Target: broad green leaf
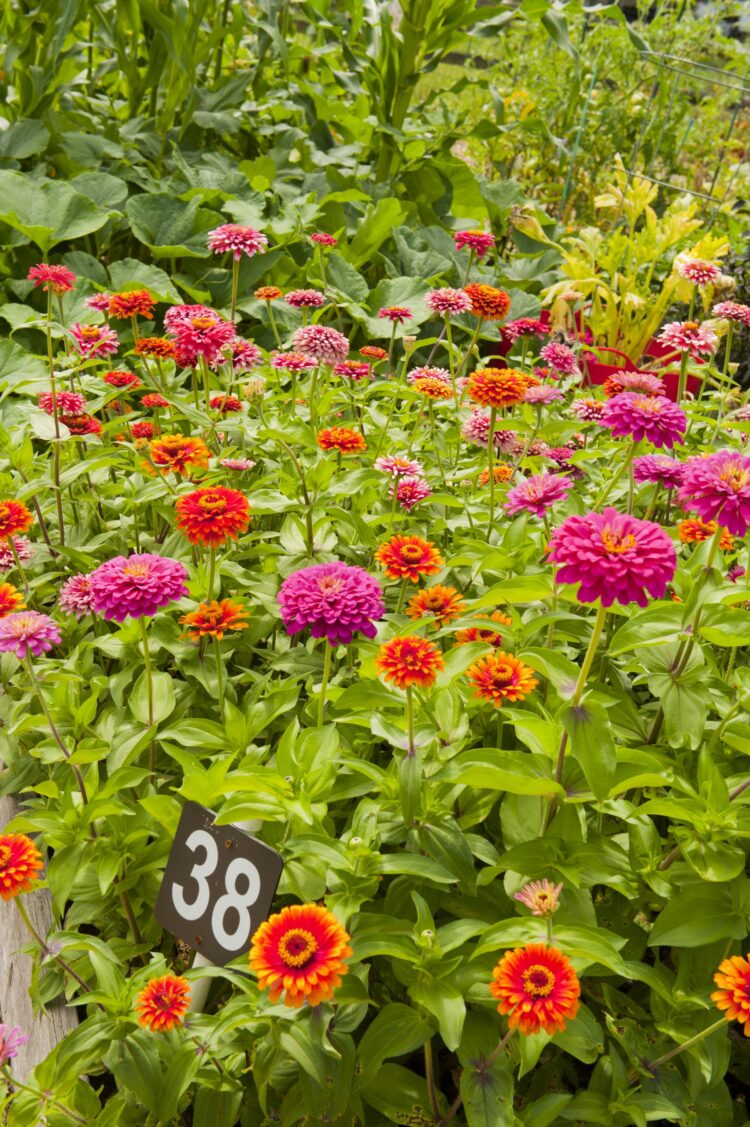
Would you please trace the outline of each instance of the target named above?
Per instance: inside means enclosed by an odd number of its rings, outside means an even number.
[[[377,1078],[378,1072],[384,1060],[410,1053],[425,1043],[432,1034],[432,1027],[428,1022],[419,1016],[414,1008],[400,1003],[390,1003],[380,1011],[364,1033],[358,1047],[358,1058],[361,1064],[361,1085],[366,1086]]]
[[[108,221],[108,214],[87,197],[77,192],[65,181],[34,180],[23,174],[0,169],[0,219],[29,238],[45,254],[60,242],[80,237],[100,229]]]
[[[678,896],[666,905],[654,923],[648,941],[651,946],[698,947],[712,943],[720,939],[742,939],[746,933],[745,917],[736,909],[729,886],[715,884],[683,889]]]

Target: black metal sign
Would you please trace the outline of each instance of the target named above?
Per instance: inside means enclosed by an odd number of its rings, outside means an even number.
[[[224,965],[249,949],[254,932],[269,915],[283,866],[282,859],[276,851],[233,825],[219,826],[214,824],[214,813],[193,801],[184,806],[155,906],[155,918],[168,931],[198,951],[213,964]]]

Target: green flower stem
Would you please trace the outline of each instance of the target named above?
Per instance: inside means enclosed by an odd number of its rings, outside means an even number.
[[[488,437],[488,458],[489,480],[489,511],[488,538],[491,534],[494,520],[495,490],[494,469],[494,438],[497,413],[497,407],[491,407]]]
[[[681,355],[677,397],[677,405],[682,406],[685,397],[687,377],[688,351],[683,351]]]
[[[142,642],[144,666],[146,674],[149,728],[153,727],[154,721],[154,711],[153,690],[152,669],[149,650],[147,630],[145,618],[141,617],[139,621]],[[152,739],[149,752],[149,769],[153,775],[156,767],[156,741]]]
[[[386,379],[391,377],[392,372],[392,365],[395,342],[395,338],[398,322],[394,320],[392,323],[392,327],[388,351],[386,374]]]
[[[90,993],[92,988],[60,955],[53,953],[46,942],[33,925],[25,908],[22,903],[22,895],[14,897],[15,904],[25,926],[35,941],[39,946],[44,956],[51,956],[64,972],[80,985],[85,992]]]
[[[308,397],[309,419],[313,431],[317,431],[318,422],[317,418],[316,399],[316,391],[318,379],[320,371],[320,365],[318,364],[313,371]]]
[[[18,569],[25,594],[28,595],[29,589],[28,580],[25,573],[12,536],[7,538],[7,543],[10,549],[17,569]]]
[[[498,1044],[483,1063],[485,1069],[493,1064],[496,1059],[505,1050],[515,1031],[516,1030],[512,1028],[507,1031]],[[452,1122],[463,1104],[463,1097],[460,1092],[446,1113],[437,1123],[437,1127],[445,1127]]]
[[[320,691],[317,704],[317,727],[323,727],[327,689],[330,675],[333,649],[327,637],[324,644],[324,660],[322,677]]]
[[[456,460],[454,465],[457,465],[460,456],[461,444],[461,431],[459,402],[453,353],[452,331],[450,319],[450,314],[445,314],[445,329],[448,355],[449,369],[454,401],[455,422],[457,430],[457,439]]]
[[[282,345],[280,334],[279,334],[272,308],[272,304],[270,300],[267,300],[265,304],[267,309],[270,324],[278,348],[281,349]]]
[[[730,361],[734,329],[734,322],[729,321],[727,330],[725,350],[723,363],[722,374],[726,380]],[[712,446],[715,441],[722,421],[724,408],[727,401],[727,395],[723,394],[721,397],[715,425],[710,439]]]
[[[207,586],[207,601],[210,602],[213,600],[213,594],[216,571],[216,549],[212,546],[209,550],[209,562]]]
[[[47,292],[47,315],[46,328],[48,361],[55,436],[53,444],[53,469],[55,500],[57,510],[60,545],[65,545],[65,536],[64,521],[60,483],[60,440],[59,417],[57,401],[57,392],[55,376],[52,336],[53,306],[53,294],[50,286]]]
[[[383,430],[382,430],[378,446],[375,452],[375,459],[380,455],[385,438],[389,431],[397,399],[397,391],[391,396],[391,403]],[[403,383],[408,363],[408,355],[405,355],[398,383],[400,388]]]
[[[638,447],[637,442],[631,442],[630,447],[626,456],[614,474],[604,486],[595,500],[592,507],[593,511],[599,511],[614,487],[623,475],[629,471]]]
[[[71,761],[71,753],[67,748],[55,724],[43,695],[42,689],[34,671],[31,660],[28,656],[22,660],[25,667],[48,724],[54,740],[67,761]],[[77,764],[71,763],[71,767],[74,773],[84,806],[88,803],[88,795],[82,774]],[[96,837],[95,831],[92,825],[91,830],[91,836]]]
[[[414,724],[414,713],[413,690],[411,686],[407,686],[405,691],[406,695],[406,714],[407,722],[408,744],[407,754],[412,757],[415,753]]]
[[[0,1073],[8,1085],[9,1089],[28,1092],[38,1099],[43,1106],[48,1104],[67,1117],[73,1122],[87,1125],[91,1121],[79,1115],[71,1109],[47,1093],[23,1083],[8,1071],[6,1065],[0,1068]]]
[[[234,325],[235,321],[236,305],[238,293],[239,279],[239,271],[240,261],[233,255],[232,268],[231,300],[230,307],[230,320]]]
[[[395,613],[399,615],[402,611],[407,588],[407,581],[405,578],[402,582]]]
[[[459,362],[455,372],[455,379],[457,380],[461,374],[478,340],[483,324],[484,319],[480,317],[477,324],[470,341],[468,348]]]
[[[214,653],[216,665],[217,687],[219,711],[221,722],[224,723],[225,717],[225,701],[222,654],[219,639],[214,636],[213,641]]]
[[[725,1015],[721,1018],[683,1043],[675,1047],[652,1062],[645,1062],[645,1069],[653,1074],[653,1070],[675,1057],[684,1051],[696,1045],[721,1028],[727,1026],[727,1019]],[[637,1081],[638,1075],[634,1070],[628,1078],[628,1085],[633,1085]]]
[[[309,557],[315,559],[313,521],[312,517],[313,509],[313,503],[308,490],[303,468],[301,464],[288,444],[281,439],[276,439],[289,456],[292,463],[300,479],[305,508],[305,521],[307,548]]]
[[[431,1112],[433,1120],[437,1121],[439,1114],[439,1106],[437,1098],[435,1079],[434,1065],[431,1038],[424,1043],[424,1055],[425,1075]]]

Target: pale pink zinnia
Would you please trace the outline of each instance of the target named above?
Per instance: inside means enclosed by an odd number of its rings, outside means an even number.
[[[691,257],[686,254],[679,254],[675,260],[675,271],[683,278],[701,287],[711,284],[717,281],[721,274],[720,268],[715,264],[705,260]]]
[[[71,326],[70,331],[75,343],[75,347],[81,356],[86,359],[100,359],[117,352],[119,345],[118,335],[114,330],[106,326],[83,325],[76,323]]]
[[[248,471],[253,468],[257,463],[253,460],[242,458],[223,458],[219,463],[222,467],[231,471],[242,472]]]
[[[47,615],[31,610],[24,610],[7,615],[0,619],[0,652],[10,652],[20,659],[25,659],[30,653],[38,657],[61,642],[61,634],[57,623]]]
[[[326,298],[324,294],[319,291],[312,289],[300,289],[290,291],[285,295],[284,300],[290,307],[297,308],[318,308],[322,306],[326,303]]]
[[[317,361],[333,365],[346,359],[350,347],[348,339],[341,333],[331,327],[320,325],[300,326],[295,332],[292,339],[294,349],[314,357]]]
[[[438,380],[449,386],[451,385],[451,380],[450,373],[447,369],[427,366],[422,366],[412,369],[407,375],[407,383],[412,384],[419,380],[429,378]]]
[[[541,359],[559,374],[568,375],[577,375],[580,371],[575,353],[566,345],[560,343],[552,342],[543,347],[540,352]]]
[[[471,309],[471,300],[464,290],[444,287],[431,291],[426,297],[426,304],[429,309],[438,314],[444,316],[452,313],[457,314],[467,312]]]
[[[63,612],[74,616],[78,619],[93,612],[90,576],[85,574],[77,574],[65,581],[60,589],[58,597],[58,605]]]
[[[270,366],[276,369],[290,371],[303,371],[317,367],[317,361],[314,357],[295,351],[288,352],[275,352],[270,357]]]
[[[649,395],[664,395],[664,382],[659,376],[652,372],[644,371],[630,371],[624,370],[618,372],[613,376],[609,378],[605,387],[605,393],[612,397],[609,386],[613,385],[616,389],[614,395],[626,391],[639,392]]]
[[[630,437],[636,442],[646,439],[655,446],[672,448],[677,443],[683,443],[687,425],[687,417],[677,404],[662,396],[645,396],[630,392],[624,392],[607,401],[600,425],[610,428],[614,437]]]
[[[284,624],[289,633],[293,634],[308,628],[314,638],[326,637],[331,645],[349,644],[358,631],[370,639],[376,635],[376,623],[385,612],[381,586],[377,580],[362,568],[335,561],[306,567],[289,575],[282,584],[277,598]]]
[[[251,256],[264,252],[268,244],[267,236],[251,227],[231,223],[222,225],[210,231],[208,235],[208,248],[216,253],[223,253],[231,251],[235,260],[239,261],[242,255]]]
[[[408,512],[431,495],[431,489],[425,480],[418,476],[407,475],[396,478],[389,492],[389,497],[393,498],[395,492],[397,502],[401,508]]]
[[[405,476],[422,477],[424,472],[422,464],[418,461],[391,455],[378,458],[375,462],[375,468],[380,472],[393,477],[401,477]]]
[[[545,878],[540,881],[533,881],[524,886],[521,891],[515,894],[514,898],[529,908],[534,916],[550,919],[559,908],[559,900],[563,887],[562,882],[556,885]]]
[[[23,563],[31,561],[34,555],[34,548],[30,541],[25,537],[13,537],[12,542],[19,560]],[[17,566],[16,561],[7,540],[0,541],[0,572],[7,572]]]
[[[84,413],[86,409],[86,401],[84,396],[78,393],[62,390],[56,392],[56,404],[58,415],[66,414],[73,415],[79,415]],[[38,407],[50,416],[54,413],[53,397],[51,392],[41,392],[38,398]]]
[[[724,450],[705,456],[695,456],[686,460],[678,496],[680,505],[688,511],[695,511],[703,521],[716,521],[734,535],[744,536],[750,523],[750,458],[729,450]]]
[[[18,1055],[18,1051],[27,1043],[28,1038],[18,1026],[10,1027],[5,1024],[0,1024],[0,1067]]]
[[[680,352],[686,352],[694,358],[713,356],[718,346],[718,338],[716,333],[709,327],[693,321],[667,323],[656,338],[658,342]]]
[[[544,405],[561,400],[565,397],[562,391],[548,385],[535,385],[527,389],[524,395],[524,402],[539,405]]]
[[[572,403],[571,410],[574,415],[579,419],[583,421],[600,421],[605,411],[605,403],[599,400],[592,398],[582,398],[576,400]]]
[[[135,553],[128,557],[118,556],[99,566],[90,576],[93,610],[107,618],[122,622],[127,617],[139,618],[152,616],[160,609],[188,594],[186,583],[187,571],[182,563],[170,558],[148,553]]]
[[[100,312],[108,311],[110,302],[113,295],[106,291],[88,296],[84,303],[86,307],[94,309]]]
[[[558,501],[565,500],[568,492],[573,486],[572,480],[568,477],[557,474],[540,473],[527,478],[508,491],[504,507],[511,516],[524,510],[542,518],[548,509]]]
[[[646,455],[633,460],[633,474],[635,482],[639,484],[646,482],[657,483],[668,489],[674,489],[682,483],[684,463],[665,455]]]
[[[462,436],[468,441],[475,445],[487,447],[489,442],[490,414],[478,409],[474,409],[462,427]],[[496,430],[494,434],[494,445],[500,448],[503,444],[503,432]]]
[[[717,318],[728,320],[740,323],[750,327],[750,306],[732,301],[726,301],[715,304],[712,310],[712,315]]]
[[[634,602],[643,607],[647,605],[650,597],[656,599],[663,598],[676,570],[676,552],[671,539],[658,524],[637,518],[608,507],[601,514],[592,512],[582,516],[576,515],[569,517],[553,532],[549,547],[549,559],[558,566],[557,583],[580,584],[577,601],[591,604],[600,598],[604,607],[610,607],[615,600],[624,605]]]

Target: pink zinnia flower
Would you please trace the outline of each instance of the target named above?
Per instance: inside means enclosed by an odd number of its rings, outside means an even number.
[[[313,289],[299,289],[288,292],[284,299],[287,304],[294,308],[317,308],[323,306],[326,302],[325,294]]]
[[[58,625],[47,615],[31,610],[27,610],[9,614],[0,619],[0,652],[12,652],[20,660],[31,654],[37,657],[49,651],[53,645],[61,643],[61,634]]]
[[[533,881],[524,886],[521,891],[515,894],[514,898],[529,908],[534,916],[545,918],[549,918],[559,909],[559,898],[563,888],[562,882],[556,885],[546,879],[539,881]]]
[[[208,239],[208,248],[216,253],[223,253],[231,251],[235,260],[239,261],[242,255],[250,256],[264,252],[268,244],[268,240],[266,235],[250,227],[231,223],[222,225],[209,232]]]
[[[562,391],[548,385],[536,385],[528,388],[524,396],[524,402],[539,405],[543,405],[562,400],[564,396]]]
[[[579,375],[580,371],[575,353],[567,345],[551,342],[543,347],[540,352],[540,357],[558,373],[565,375]]]
[[[624,392],[607,401],[601,421],[602,425],[610,428],[615,437],[631,437],[636,443],[645,438],[655,446],[672,448],[675,443],[682,443],[687,426],[687,417],[677,404],[662,396],[644,396],[629,392]]]
[[[279,592],[278,601],[285,627],[291,635],[308,628],[314,638],[326,637],[332,645],[349,644],[357,631],[372,639],[376,633],[375,622],[381,618],[385,610],[380,583],[362,568],[336,561],[311,566],[298,570],[285,579]]]
[[[478,259],[483,258],[494,246],[495,240],[492,235],[480,230],[468,230],[455,233],[453,237],[456,250],[461,250],[467,247],[475,252]]]
[[[44,291],[51,290],[58,295],[71,291],[76,280],[76,276],[72,271],[61,265],[52,265],[44,263],[30,267],[26,279],[34,282],[35,287],[41,286]]]
[[[106,291],[89,296],[86,300],[84,304],[88,307],[103,313],[108,310],[112,294]]]
[[[232,350],[232,362],[234,371],[239,372],[248,370],[257,364],[262,358],[262,353],[259,347],[253,343],[245,340],[239,337],[236,337],[229,343]]]
[[[426,298],[426,304],[429,309],[436,313],[444,316],[452,313],[456,314],[471,311],[471,300],[464,290],[445,287],[431,291]]]
[[[253,468],[257,463],[253,460],[242,458],[226,458],[221,460],[219,464],[226,469],[239,472],[248,471]]]
[[[199,359],[202,355],[208,364],[218,363],[223,358],[222,350],[228,347],[231,351],[232,343],[235,338],[235,325],[214,313],[189,316],[174,322],[168,330],[176,339],[177,351],[177,364],[181,367],[195,367],[199,363]]]
[[[540,320],[529,318],[521,318],[516,320],[508,322],[501,328],[501,332],[503,339],[514,342],[521,336],[532,336],[534,335],[542,337],[549,335],[551,330],[549,325]]]
[[[674,322],[666,324],[656,338],[658,342],[680,352],[687,352],[694,358],[713,355],[718,347],[718,338],[715,332],[709,327],[700,325],[694,321]]]
[[[750,327],[750,306],[732,301],[726,301],[715,304],[712,310],[712,315],[715,317],[740,323]]]
[[[389,498],[393,498],[395,489],[396,499],[401,508],[408,512],[431,495],[431,489],[424,479],[417,476],[406,475],[396,478],[389,492]]]
[[[727,571],[727,578],[731,581],[735,583],[746,574],[746,569],[740,565],[735,565]]]
[[[559,465],[567,465],[572,459],[573,453],[567,446],[560,447],[550,447],[545,450],[545,456],[554,461]]]
[[[337,245],[338,240],[329,234],[320,232],[316,232],[309,236],[312,242],[320,246],[326,246],[331,247]]]
[[[541,473],[529,477],[508,491],[504,507],[511,516],[525,510],[541,518],[553,504],[566,498],[568,491],[574,486],[570,478],[556,474]]]
[[[487,447],[489,442],[490,414],[478,409],[472,411],[462,428],[462,436],[468,441],[475,445]],[[503,436],[509,433],[496,430],[494,434],[494,446],[502,447],[504,440]]]
[[[585,421],[600,421],[604,413],[606,404],[593,398],[576,399],[571,406],[572,413],[578,418]]]
[[[708,261],[696,258],[692,258],[685,254],[681,254],[676,257],[674,265],[677,273],[683,278],[701,287],[714,283],[722,275],[718,266]]]
[[[683,463],[665,455],[647,455],[633,459],[633,465],[634,479],[636,483],[651,482],[660,484],[669,489],[675,488],[681,484],[683,476]]]
[[[0,1067],[8,1061],[16,1057],[21,1047],[26,1044],[28,1040],[28,1036],[22,1033],[20,1027],[10,1027],[4,1024],[0,1024]]]
[[[78,415],[84,413],[86,406],[86,400],[82,394],[62,390],[56,393],[56,402],[58,415],[65,414]],[[51,392],[41,392],[38,398],[38,407],[50,416],[54,413],[53,400]]]
[[[688,511],[695,511],[703,521],[715,520],[734,535],[744,536],[750,523],[750,458],[732,451],[724,450],[705,456],[690,457],[684,464],[683,476],[678,496],[680,505]]]
[[[23,563],[31,561],[34,554],[34,548],[30,541],[25,537],[13,537],[12,542],[19,560]],[[15,559],[7,540],[0,542],[0,571],[5,572],[11,570],[17,566]]]
[[[118,335],[114,330],[106,326],[83,325],[76,323],[71,326],[70,331],[79,354],[86,359],[100,359],[117,352],[119,345]]]
[[[335,329],[321,325],[302,326],[295,331],[292,341],[294,349],[314,357],[317,361],[332,364],[345,360],[348,354],[350,346],[347,338]]]
[[[58,605],[64,613],[75,616],[77,619],[93,612],[90,575],[78,574],[65,581],[60,590],[58,597]]]
[[[451,379],[449,371],[443,368],[432,367],[428,366],[423,366],[411,370],[407,375],[407,383],[412,384],[421,379],[431,378],[439,380],[449,386],[451,385]]]
[[[417,461],[398,457],[399,456],[386,456],[378,458],[375,462],[375,468],[380,472],[397,478],[405,476],[422,477],[424,472],[422,464]]]
[[[377,314],[378,318],[389,320],[394,323],[402,323],[413,318],[413,313],[411,309],[407,307],[396,307],[387,307],[381,308]]]
[[[166,332],[175,335],[176,328],[183,323],[189,323],[193,317],[207,317],[218,318],[219,314],[210,307],[200,304],[177,304],[168,308],[164,316],[164,327]]]
[[[605,508],[604,512],[570,516],[553,532],[549,548],[549,559],[559,565],[557,583],[581,584],[576,598],[580,602],[591,603],[600,598],[603,606],[608,607],[616,600],[623,605],[634,602],[641,606],[648,605],[648,598],[663,598],[676,570],[676,554],[674,546],[666,532],[657,524],[620,513],[612,508]]]
[[[662,379],[654,373],[645,371],[632,371],[622,370],[611,376],[605,381],[604,390],[605,394],[611,398],[620,393],[626,391],[638,392],[649,395],[664,395],[664,384]]]
[[[277,369],[292,371],[301,371],[317,367],[317,361],[314,357],[303,354],[299,352],[291,351],[289,352],[277,352],[271,355],[270,360],[270,365]]]
[[[371,371],[370,365],[366,362],[353,360],[346,360],[333,366],[333,372],[338,375],[343,376],[355,382],[359,382],[370,377]]]
[[[107,618],[121,622],[129,616],[135,618],[150,617],[160,609],[188,594],[186,583],[187,571],[182,563],[170,558],[148,553],[135,553],[128,557],[118,556],[99,566],[90,576],[93,610]]]

